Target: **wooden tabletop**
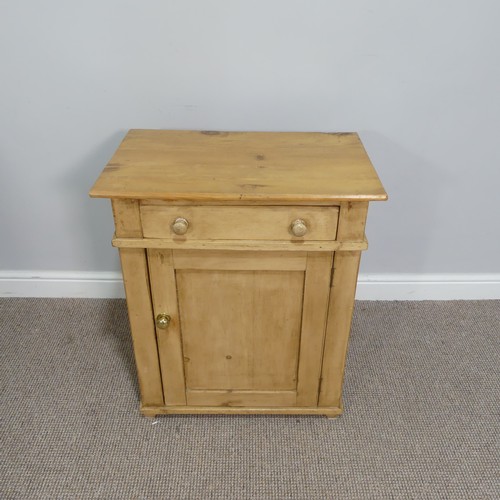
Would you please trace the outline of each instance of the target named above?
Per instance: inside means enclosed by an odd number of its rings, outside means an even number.
[[[348,200],[363,201],[386,200],[387,195],[356,133],[211,132],[207,131],[130,130],[90,191],[91,197],[178,200],[213,202],[324,202]]]

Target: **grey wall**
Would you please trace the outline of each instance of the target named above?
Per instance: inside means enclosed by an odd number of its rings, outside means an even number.
[[[345,1],[237,0],[88,0],[84,2],[22,0],[0,2],[0,270],[119,270],[116,251],[111,248],[112,220],[108,201],[88,199],[86,193],[128,128],[160,128],[245,130],[359,131],[390,196],[390,202],[372,205],[368,231],[371,247],[364,257],[362,272],[383,273],[499,272],[498,206],[500,185],[500,66],[498,57],[500,4],[494,0]]]

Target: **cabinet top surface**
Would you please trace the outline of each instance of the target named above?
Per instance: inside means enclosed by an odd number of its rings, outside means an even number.
[[[367,201],[387,199],[387,195],[356,133],[214,132],[159,130],[130,130],[90,191],[91,197],[207,201],[326,202],[340,200]]]

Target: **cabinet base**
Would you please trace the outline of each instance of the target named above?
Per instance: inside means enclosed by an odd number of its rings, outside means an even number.
[[[335,418],[342,414],[343,407],[248,407],[231,407],[209,406],[172,406],[168,407],[150,406],[141,405],[140,410],[143,415],[147,417],[154,417],[158,415],[191,414],[239,414],[248,415],[252,414],[287,415],[322,415],[331,418]]]

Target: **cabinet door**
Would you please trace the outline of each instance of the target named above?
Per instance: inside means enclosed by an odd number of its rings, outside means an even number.
[[[165,405],[215,406],[317,406],[323,344],[327,313],[332,254],[328,252],[275,252],[171,250],[149,249],[148,256],[154,314],[169,314],[171,319],[167,329],[156,329],[165,401]]]

